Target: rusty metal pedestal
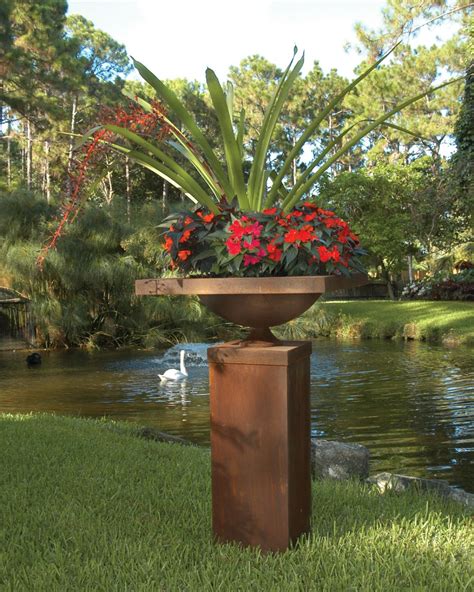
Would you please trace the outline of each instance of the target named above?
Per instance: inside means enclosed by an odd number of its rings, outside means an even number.
[[[284,342],[279,345],[256,348],[230,343],[208,349],[210,381],[212,473],[212,503],[213,531],[218,541],[225,542],[235,541],[247,546],[259,546],[266,551],[283,551],[293,544],[301,534],[309,532],[311,499],[310,458],[310,342]]]

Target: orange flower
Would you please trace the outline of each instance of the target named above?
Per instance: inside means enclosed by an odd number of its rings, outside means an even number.
[[[182,243],[186,242],[189,238],[191,234],[191,230],[185,230],[179,240],[180,243]]]
[[[165,250],[169,252],[171,249],[173,245],[173,241],[171,237],[167,236],[166,235],[164,246]]]
[[[178,257],[181,261],[185,261],[191,254],[191,251],[189,250],[182,250],[178,251]]]
[[[212,213],[205,215],[201,212],[197,212],[197,215],[204,221],[202,222],[208,223],[212,222],[215,216],[214,213],[210,212]]]

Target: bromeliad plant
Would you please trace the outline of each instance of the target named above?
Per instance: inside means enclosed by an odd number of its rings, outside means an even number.
[[[234,97],[232,84],[222,86],[213,70],[206,69],[207,85],[221,133],[226,162],[220,161],[210,143],[175,93],[138,61],[133,62],[141,75],[155,90],[158,98],[168,111],[160,111],[161,122],[168,132],[161,147],[125,127],[108,124],[103,127],[127,141],[128,146],[111,143],[113,147],[154,172],[181,190],[194,202],[218,215],[222,203],[230,204],[236,199],[240,211],[260,212],[278,204],[286,214],[307,195],[328,169],[364,137],[380,125],[387,125],[408,133],[413,133],[388,121],[410,104],[455,81],[448,81],[427,91],[406,99],[374,120],[361,119],[342,130],[307,166],[291,188],[286,187],[285,180],[291,170],[292,163],[302,152],[307,141],[315,135],[328,114],[394,50],[395,46],[363,72],[318,113],[287,155],[278,172],[268,167],[272,138],[282,110],[293,84],[300,74],[304,61],[304,55],[293,65],[297,52],[295,46],[293,57],[281,78],[266,111],[248,175],[245,174],[246,166],[243,142],[246,111],[241,110],[238,117],[234,117]],[[187,159],[198,175],[198,181],[172,157],[173,152]],[[157,112],[156,106],[138,97],[129,95],[147,113]],[[169,111],[183,124],[184,132],[168,116]]]
[[[279,170],[269,168],[273,135],[286,99],[303,66],[304,55],[295,62],[297,51],[295,46],[292,60],[284,72],[268,105],[248,173],[244,150],[245,110],[235,115],[233,88],[229,82],[224,88],[211,68],[206,71],[207,86],[219,125],[225,158],[221,161],[190,113],[172,90],[138,61],[133,62],[140,74],[156,91],[157,100],[149,102],[137,96],[128,95],[143,111],[142,118],[124,116],[114,121],[108,121],[90,131],[82,141],[98,145],[105,144],[152,171],[183,192],[199,209],[194,213],[190,210],[177,220],[166,238],[173,265],[187,272],[191,271],[218,274],[270,274],[327,272],[342,273],[347,270],[360,268],[356,260],[361,251],[356,240],[351,233],[347,242],[341,242],[334,234],[325,232],[332,227],[323,221],[338,219],[306,205],[298,207],[329,168],[372,130],[382,125],[388,125],[406,133],[411,132],[388,121],[408,105],[455,81],[449,81],[403,101],[373,120],[360,119],[345,128],[310,162],[290,188],[285,184],[294,160],[301,154],[307,141],[314,138],[327,115],[394,50],[395,46],[364,71],[318,113],[289,152]],[[248,223],[262,229],[252,234],[249,247],[241,241],[240,249],[230,244],[236,237],[234,230],[239,224],[247,229]],[[301,224],[301,220],[317,211],[310,230]],[[203,221],[213,215],[212,226],[198,227]],[[194,170],[194,176],[181,164],[183,157]],[[200,240],[187,242],[188,232]],[[274,217],[266,212],[276,207]],[[300,246],[297,253],[289,244]],[[204,254],[211,249],[214,253],[213,257]],[[292,242],[288,238],[292,236],[299,237]],[[67,221],[67,212],[61,224]]]

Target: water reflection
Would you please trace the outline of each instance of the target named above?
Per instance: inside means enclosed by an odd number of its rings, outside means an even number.
[[[443,478],[474,492],[473,452],[474,448],[474,367],[471,350],[462,348],[450,349],[412,342],[408,344],[380,341],[341,344],[327,340],[315,341],[311,370],[312,432],[317,436],[364,444],[370,448],[373,457],[372,470],[402,471],[413,475]],[[44,353],[41,367],[27,369],[23,353],[0,352],[0,412],[49,411],[88,416],[106,416],[153,426],[203,444],[209,443],[208,376],[205,344],[186,344],[161,353],[133,351],[91,353],[74,351]],[[179,351],[183,347],[187,353],[186,363],[190,374],[188,381],[161,383],[157,375],[168,368],[179,367]]]

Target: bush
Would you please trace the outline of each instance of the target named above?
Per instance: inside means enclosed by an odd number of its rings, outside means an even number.
[[[474,269],[468,268],[453,274],[437,274],[409,284],[404,288],[401,294],[402,298],[413,299],[444,300],[451,300],[474,301]]]

